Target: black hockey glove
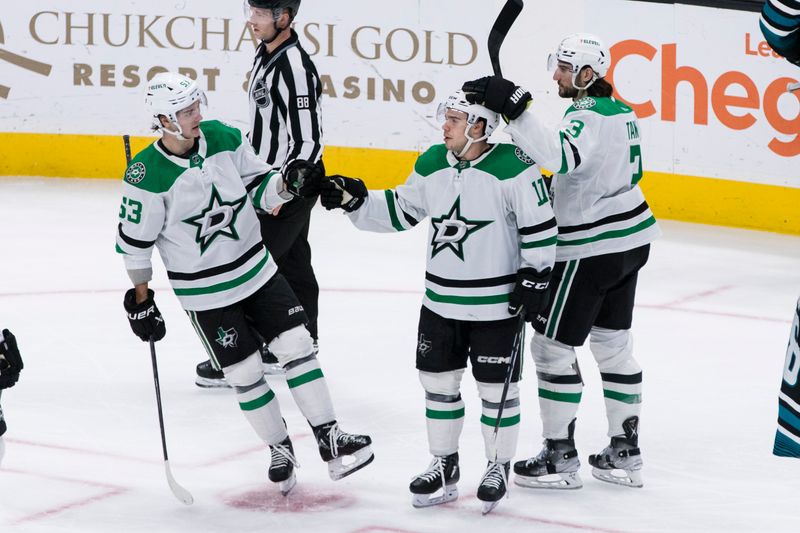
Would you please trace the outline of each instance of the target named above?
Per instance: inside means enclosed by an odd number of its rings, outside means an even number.
[[[19,379],[20,373],[24,366],[17,344],[15,336],[6,328],[2,332],[3,341],[0,341],[0,390],[12,387]]]
[[[546,307],[549,301],[549,282],[552,271],[548,268],[541,274],[535,268],[526,267],[518,270],[516,285],[512,293],[509,297],[509,303],[508,310],[511,315],[519,315],[521,307],[525,315],[526,322],[531,322],[535,320],[538,313]]]
[[[348,212],[352,212],[358,209],[364,202],[368,194],[368,191],[363,181],[357,178],[351,178],[339,175],[332,175],[323,180],[320,193],[320,199],[323,206],[329,210],[337,208],[341,208]]]
[[[129,289],[126,293],[124,299],[124,305],[133,333],[143,341],[148,342],[152,336],[154,341],[159,341],[166,335],[166,329],[164,320],[154,301],[154,291],[148,288],[148,296],[146,300],[140,303],[136,303],[135,293],[135,289]]]
[[[532,97],[528,91],[510,81],[498,76],[480,78],[464,83],[462,89],[466,94],[467,101],[482,105],[495,112],[502,114],[509,120],[517,119],[525,110]]]
[[[320,191],[320,187],[324,172],[320,165],[304,160],[295,160],[288,164],[284,173],[283,177],[287,191],[293,195],[305,198],[312,197],[318,195]]]

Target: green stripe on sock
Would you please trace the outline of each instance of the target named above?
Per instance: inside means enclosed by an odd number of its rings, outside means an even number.
[[[518,424],[520,423],[520,414],[511,417],[501,418],[499,426],[502,427],[506,427]],[[496,422],[496,418],[492,418],[482,414],[481,419],[481,423],[491,427],[495,427]]]
[[[426,417],[432,419],[445,420],[463,418],[465,414],[465,408],[461,408],[456,410],[448,411],[444,411],[434,410],[427,408],[426,411]]]
[[[306,373],[291,379],[287,379],[287,384],[291,389],[304,384],[324,377],[323,373],[321,369],[317,368]]]
[[[581,399],[582,394],[581,392],[575,393],[561,393],[539,388],[538,391],[539,397],[555,401],[570,403],[579,403]]]
[[[248,402],[241,402],[239,403],[241,410],[246,411],[251,411],[262,407],[268,404],[275,396],[274,392],[272,390],[268,390],[268,392],[260,397],[255,399]]]
[[[608,398],[629,404],[636,404],[641,403],[641,394],[628,394],[622,393],[615,391],[604,389],[604,397]]]

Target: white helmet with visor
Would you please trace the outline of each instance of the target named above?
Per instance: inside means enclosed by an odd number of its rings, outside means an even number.
[[[145,102],[153,118],[155,129],[172,134],[182,140],[186,140],[178,122],[177,113],[189,107],[199,100],[202,105],[207,105],[207,99],[205,94],[199,87],[195,81],[180,74],[167,72],[156,74],[146,87]],[[162,114],[173,124],[177,127],[177,133],[164,128],[159,118]]]
[[[572,84],[575,89],[584,90],[593,84],[597,79],[605,77],[609,69],[611,60],[610,51],[599,37],[586,33],[577,33],[568,36],[562,40],[556,52],[549,55],[548,60],[548,70],[553,71],[558,67],[559,61],[571,65]],[[587,66],[591,68],[594,74],[592,78],[586,85],[581,87],[576,84],[577,78],[582,69]]]

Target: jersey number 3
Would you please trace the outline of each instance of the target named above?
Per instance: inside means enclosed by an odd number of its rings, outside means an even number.
[[[643,171],[641,155],[641,148],[639,144],[630,145],[630,161],[632,168],[632,177],[631,184],[636,185],[641,179],[643,175]]]
[[[138,224],[141,219],[142,204],[141,202],[123,197],[120,208],[119,217],[121,219],[125,219],[131,223]],[[129,206],[131,210],[127,210]]]

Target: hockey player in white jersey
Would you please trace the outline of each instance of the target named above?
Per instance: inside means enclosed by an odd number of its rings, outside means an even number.
[[[125,294],[124,303],[133,332],[143,340],[161,340],[167,331],[148,284],[152,276],[151,257],[153,246],[158,249],[173,289],[214,365],[221,369],[235,391],[240,408],[248,422],[271,449],[270,480],[278,484],[284,496],[294,487],[297,462],[277,398],[264,379],[257,331],[283,366],[292,396],[312,428],[323,460],[328,463],[331,479],[339,479],[369,464],[373,459],[370,437],[345,433],[338,426],[324,376],[316,359],[303,310],[263,244],[254,205],[268,212],[298,194],[316,193],[321,175],[314,165],[299,161],[288,168],[284,177],[258,158],[239,130],[217,121],[202,121],[201,106],[207,99],[193,80],[171,72],[155,76],[149,83],[145,100],[161,138],[136,155],[125,172],[116,243],[134,287]]]
[[[482,401],[481,425],[488,464],[476,495],[484,502],[484,512],[489,512],[506,493],[510,461],[515,454],[520,417],[518,380],[520,371],[518,357],[503,407],[496,443],[493,438],[506,374],[519,322],[513,315],[523,312],[531,319],[546,304],[548,283],[555,256],[556,224],[539,168],[521,149],[509,144],[489,144],[487,140],[498,124],[499,116],[484,107],[466,102],[462,91],[455,91],[439,108],[438,116],[443,122],[444,144],[435,145],[419,157],[412,172],[404,184],[390,190],[368,191],[361,180],[335,175],[324,181],[320,199],[327,209],[342,207],[359,229],[380,232],[406,231],[430,217],[425,291],[419,323],[416,364],[425,394],[428,443],[434,461],[410,485],[415,508],[453,501],[458,495],[456,484],[460,477],[458,447],[465,411],[459,385],[469,359]]]
[[[544,447],[537,456],[515,464],[516,482],[522,486],[571,489],[582,487],[574,438],[574,423],[583,387],[574,347],[584,344],[587,336],[602,377],[610,442],[602,451],[589,457],[593,475],[600,480],[635,487],[642,487],[638,431],[641,402],[642,372],[634,357],[630,330],[638,270],[647,262],[650,244],[661,232],[638,184],[642,176],[640,128],[632,109],[612,97],[613,87],[604,79],[611,62],[610,52],[598,36],[576,33],[565,38],[548,60],[561,97],[573,100],[558,128],[547,128],[533,112],[525,112],[532,95],[510,81],[494,76],[468,82],[463,88],[469,98],[503,114],[509,123],[505,130],[519,146],[544,167],[554,171],[551,191],[558,228],[557,261],[553,271],[551,303],[534,322],[536,333],[530,347],[537,367],[540,408],[543,424]]]

